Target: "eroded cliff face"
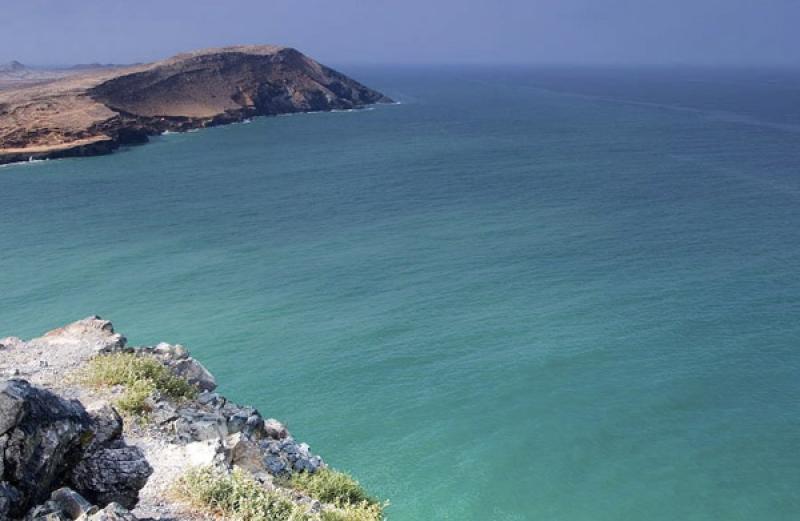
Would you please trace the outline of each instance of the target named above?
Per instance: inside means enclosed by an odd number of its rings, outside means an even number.
[[[150,136],[166,131],[179,131],[239,121],[254,116],[299,112],[357,108],[371,104],[392,101],[385,96],[321,64],[291,48],[272,46],[240,46],[187,53],[156,63],[127,68],[92,70],[42,84],[0,92],[0,163],[38,158],[45,158],[108,153],[123,144],[142,143]]]
[[[236,48],[223,52],[217,51],[179,56],[142,72],[128,74],[106,81],[88,91],[91,97],[118,112],[143,118],[186,118],[209,119],[225,114],[254,115],[267,115],[298,111],[347,109],[383,101],[384,96],[320,64],[291,48],[268,48]]]

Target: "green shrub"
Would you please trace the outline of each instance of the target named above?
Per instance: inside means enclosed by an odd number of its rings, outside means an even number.
[[[364,502],[358,505],[350,505],[340,506],[335,509],[323,511],[320,516],[320,521],[381,521],[384,519],[383,514],[383,506],[378,504],[372,504]]]
[[[185,380],[175,375],[163,364],[155,358],[128,353],[115,353],[96,357],[89,362],[84,379],[87,384],[99,387],[107,387],[119,385],[125,386],[125,393],[115,403],[122,412],[135,415],[144,415],[150,411],[145,400],[154,393],[158,392],[167,397],[178,400],[194,398],[197,394],[197,389]]]
[[[115,404],[119,410],[125,413],[137,416],[144,416],[150,412],[150,408],[147,403],[147,399],[152,395],[155,390],[155,386],[149,380],[141,380],[126,387],[124,394],[116,400]]]
[[[202,467],[190,471],[175,484],[174,491],[178,497],[200,510],[240,521],[312,521],[318,518],[302,507],[276,492],[268,491],[238,468],[228,475],[208,467]]]
[[[190,470],[173,487],[173,493],[179,499],[204,512],[237,521],[383,521],[383,505],[369,499],[348,503],[343,498],[356,496],[352,491],[352,483],[358,484],[351,478],[339,472],[323,470],[331,475],[317,483],[337,483],[336,490],[346,489],[351,492],[338,497],[336,501],[326,501],[309,493],[313,497],[325,503],[334,503],[318,513],[309,512],[307,507],[294,503],[289,497],[278,492],[267,490],[244,471],[235,468],[230,475],[207,466]],[[351,485],[343,487],[340,483],[345,480],[340,476],[345,476]],[[334,487],[327,486],[331,491]]]
[[[339,506],[368,504],[375,505],[379,502],[368,495],[356,480],[347,474],[328,468],[322,468],[313,473],[297,472],[292,475],[290,484],[293,488],[303,491],[322,502]]]

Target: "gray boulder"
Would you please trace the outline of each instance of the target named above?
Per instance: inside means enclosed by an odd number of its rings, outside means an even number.
[[[75,521],[138,521],[138,519],[127,509],[116,503],[111,503],[101,510],[90,515],[84,514]]]
[[[115,502],[132,509],[138,501],[138,491],[142,488],[153,471],[139,448],[129,446],[122,440],[123,424],[122,419],[118,412],[107,403],[98,403],[90,406],[89,413],[93,438],[83,455],[82,459],[73,467],[68,477],[69,481],[78,492],[93,502],[102,505]]]
[[[264,440],[259,444],[263,454],[263,464],[272,475],[288,475],[295,471],[302,471],[313,473],[326,465],[320,456],[312,454],[308,445],[304,443],[297,443],[291,436],[281,440]]]
[[[197,402],[201,405],[210,407],[218,409],[224,406],[226,402],[225,398],[218,393],[205,391],[199,394],[197,398]]]
[[[156,425],[163,426],[179,418],[177,411],[173,405],[167,401],[163,400],[160,396],[151,396],[146,400],[146,404],[150,407],[150,412],[149,419]]]
[[[0,445],[2,480],[3,484],[0,488],[0,511],[5,510],[10,517],[22,517],[30,506],[44,502],[70,469],[82,458],[84,450],[92,439],[91,421],[87,413],[77,401],[67,401],[48,391],[34,387],[24,380],[10,380],[0,384]]]
[[[60,503],[50,500],[36,507],[29,512],[25,517],[25,521],[71,521],[73,518],[68,515],[62,508]]]
[[[175,345],[162,342],[152,348],[152,351],[155,355],[174,360],[181,360],[189,357],[189,352],[185,347],[179,344]]]
[[[78,346],[88,354],[96,354],[113,352],[124,350],[127,341],[125,337],[115,332],[112,323],[97,316],[91,316],[51,331],[39,338],[32,341],[34,345],[44,347],[57,347],[62,348],[72,345]]]
[[[279,440],[287,438],[289,435],[288,431],[282,423],[275,419],[270,418],[264,421],[264,432],[267,437],[273,439]]]
[[[10,380],[0,384],[0,519],[21,518],[35,505],[41,505],[27,515],[32,519],[58,519],[65,514],[70,519],[90,509],[92,503],[104,505],[114,501],[131,508],[137,503],[139,491],[153,471],[138,448],[127,446],[122,439],[122,420],[118,413],[107,404],[98,405],[88,413],[79,402],[65,400],[46,390],[35,387],[23,380]],[[64,484],[69,484],[75,491],[63,489],[50,493]]]
[[[242,433],[249,438],[254,439],[259,439],[263,437],[264,433],[264,420],[257,410],[251,407],[242,407],[230,414],[227,419],[227,426],[229,434]]]
[[[226,444],[230,448],[231,460],[231,464],[253,472],[264,472],[265,468],[264,456],[257,443],[249,439],[241,433],[236,433],[228,438]]]
[[[175,433],[178,441],[184,443],[224,438],[228,435],[227,425],[225,417],[217,413],[188,408],[179,411],[179,417],[174,423]]]
[[[26,519],[34,520],[45,519],[49,519],[49,516],[56,516],[56,518],[76,519],[85,514],[90,515],[100,510],[90,503],[82,496],[73,490],[65,487],[57,490],[50,495],[50,500],[44,504],[33,509],[28,515]]]
[[[193,358],[186,358],[169,365],[173,372],[177,375],[186,379],[191,384],[195,385],[202,391],[213,391],[217,386],[214,376],[199,362]]]
[[[118,503],[126,508],[134,508],[138,500],[139,489],[143,488],[153,470],[138,447],[128,446],[120,439],[108,446],[100,448],[86,455],[73,469],[69,476],[69,481],[78,492],[94,503],[104,505],[113,502]]]

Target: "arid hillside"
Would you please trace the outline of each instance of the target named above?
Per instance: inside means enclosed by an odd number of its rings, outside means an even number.
[[[178,131],[238,121],[253,116],[309,111],[348,109],[391,100],[384,96],[290,48],[274,46],[239,46],[186,53],[155,63],[128,67],[79,69],[50,77],[41,75],[16,86],[7,80],[0,92],[0,164],[31,159],[100,154],[112,151],[121,145],[145,142],[149,136],[168,130]],[[22,69],[7,72],[7,76],[23,77]]]

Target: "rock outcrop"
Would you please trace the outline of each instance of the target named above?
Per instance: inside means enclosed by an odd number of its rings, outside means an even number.
[[[23,87],[0,90],[0,163],[40,158],[92,155],[111,152],[121,145],[147,142],[149,136],[168,131],[179,131],[234,122],[255,116],[299,112],[357,108],[391,99],[315,61],[292,48],[273,46],[239,46],[186,53],[157,63],[121,68],[76,69],[68,76]]]
[[[138,492],[145,484],[152,471],[140,449],[125,444],[118,414],[109,407],[105,407],[90,415],[79,402],[61,398],[49,391],[33,386],[25,380],[12,379],[0,384],[0,464],[2,483],[0,490],[0,519],[22,517],[32,507],[48,500],[58,502],[68,496],[74,499],[82,496],[81,501],[91,504],[85,498],[103,506],[115,502],[132,509],[138,501]],[[66,484],[77,492],[55,494],[54,490]],[[44,505],[44,510],[52,510],[52,505]],[[49,513],[41,511],[33,517]]]
[[[80,460],[90,441],[90,418],[78,402],[64,400],[49,392],[32,386],[24,380],[10,380],[0,385],[0,448],[2,452],[2,479],[5,491],[5,516],[22,516],[30,506],[42,502],[49,496],[51,490],[65,481],[69,473]]]
[[[154,346],[128,346],[125,337],[115,332],[110,322],[93,315],[29,341],[13,337],[0,340],[0,374],[20,375],[0,383],[0,520],[51,521],[134,521],[140,519],[171,521],[183,519],[183,507],[165,499],[172,484],[192,466],[211,466],[224,474],[238,468],[248,472],[265,487],[275,491],[295,472],[313,473],[326,466],[322,458],[294,438],[280,421],[263,416],[256,408],[236,403],[217,392],[215,377],[180,344],[161,343]],[[145,423],[125,421],[110,402],[120,396],[121,388],[91,389],[69,375],[79,375],[93,358],[118,353],[157,360],[173,374],[194,385],[198,392],[191,398],[171,399],[155,390],[146,400],[148,415]],[[312,501],[292,490],[283,491],[299,503]]]

